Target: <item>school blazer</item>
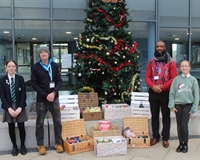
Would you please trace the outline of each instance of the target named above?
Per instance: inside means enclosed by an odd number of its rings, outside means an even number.
[[[2,103],[1,107],[5,110],[12,106],[12,102],[11,95],[9,79],[7,75],[4,75],[0,80],[0,96]],[[17,74],[15,74],[15,83],[16,97],[16,101],[17,107],[21,107],[22,109],[26,107],[26,92],[24,78],[21,76]]]

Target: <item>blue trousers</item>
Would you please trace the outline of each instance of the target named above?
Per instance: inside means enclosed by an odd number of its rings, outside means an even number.
[[[44,127],[44,121],[47,111],[49,110],[52,115],[54,128],[55,142],[56,144],[61,145],[62,143],[62,138],[61,134],[62,130],[61,121],[60,106],[58,98],[54,98],[56,99],[52,102],[37,102],[36,105],[37,118],[36,121],[36,135],[37,145],[40,146],[44,145],[44,130],[43,125]],[[46,136],[48,136],[47,134]]]

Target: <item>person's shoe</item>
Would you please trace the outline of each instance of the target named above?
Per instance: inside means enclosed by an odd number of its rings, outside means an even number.
[[[38,150],[40,155],[45,155],[46,154],[46,150],[44,146],[38,146]]]
[[[153,138],[150,142],[150,146],[152,146],[159,142],[159,139]]]
[[[17,156],[18,154],[18,148],[17,147],[13,147],[12,154],[13,156]]]
[[[56,148],[57,153],[63,153],[64,149],[63,149],[62,145],[55,145],[55,150]]]
[[[182,149],[182,153],[187,153],[188,151],[188,145],[186,144],[184,144]]]
[[[27,154],[27,150],[25,146],[26,145],[22,145],[21,147],[21,151],[20,149],[22,155],[23,155]]]
[[[163,146],[164,148],[168,148],[169,146],[169,142],[167,140],[163,140]]]
[[[180,143],[176,150],[176,152],[179,152],[177,153],[182,152],[183,147],[183,143]]]

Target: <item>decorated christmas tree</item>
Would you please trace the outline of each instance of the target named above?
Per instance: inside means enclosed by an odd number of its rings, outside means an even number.
[[[118,103],[130,101],[130,93],[136,90],[140,87],[140,83],[139,66],[140,68],[139,59],[139,52],[137,49],[137,43],[133,41],[132,33],[126,29],[128,28],[128,23],[131,20],[127,20],[128,11],[125,0],[92,0],[89,2],[89,6],[86,12],[88,17],[84,20],[85,26],[85,31],[79,35],[78,48],[77,54],[75,55],[74,60],[75,65],[74,70],[75,77],[77,78],[77,82],[76,89],[80,91],[80,90],[84,88],[89,90],[94,89],[94,91],[98,93],[99,98],[105,103]]]

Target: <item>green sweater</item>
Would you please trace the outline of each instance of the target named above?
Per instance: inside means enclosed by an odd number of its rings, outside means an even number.
[[[169,108],[173,108],[175,105],[176,104],[192,104],[191,112],[193,113],[197,111],[198,110],[199,98],[199,88],[198,83],[195,77],[191,76],[191,75],[187,77],[182,77],[184,76],[180,75],[176,77],[175,77],[171,85],[170,89],[169,98],[169,102],[168,106]]]

